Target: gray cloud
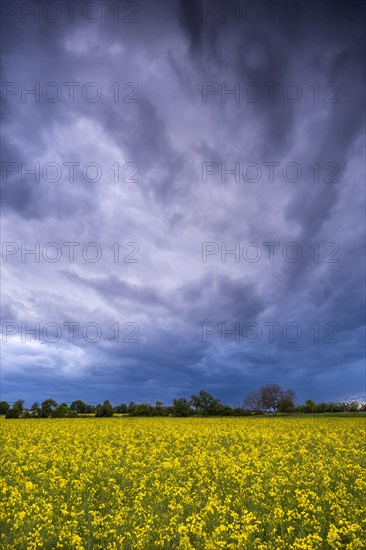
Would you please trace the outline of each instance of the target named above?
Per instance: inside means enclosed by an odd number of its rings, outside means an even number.
[[[65,251],[59,262],[37,261],[30,255],[22,263],[20,253],[9,255],[3,267],[2,321],[28,324],[55,322],[100,323],[104,337],[93,345],[80,337],[71,343],[64,334],[58,343],[21,341],[20,332],[3,344],[2,398],[12,400],[24,395],[27,401],[53,396],[57,399],[166,400],[205,388],[232,404],[258,385],[273,381],[295,389],[300,399],[337,399],[361,394],[364,381],[364,243],[363,54],[364,45],[363,4],[354,1],[341,5],[335,21],[326,21],[330,14],[322,6],[318,23],[306,2],[301,2],[302,17],[296,23],[284,19],[281,5],[276,8],[274,22],[266,20],[264,6],[262,20],[250,23],[242,14],[237,22],[229,15],[226,23],[216,16],[203,21],[201,1],[139,2],[138,23],[113,22],[113,12],[103,7],[101,20],[91,24],[77,16],[72,24],[64,16],[57,23],[22,21],[17,14],[4,23],[2,63],[3,81],[32,86],[56,81],[63,91],[60,102],[21,100],[20,92],[3,100],[2,161],[30,168],[56,162],[64,169],[58,182],[21,180],[21,170],[2,179],[3,241],[27,244],[57,242]],[[202,182],[202,162],[234,164],[279,162],[274,183],[264,176],[260,182],[235,181],[232,175],[222,182],[219,173]],[[228,249],[254,241],[262,246],[263,256],[259,262],[235,261],[232,254],[222,263],[219,252],[202,263],[202,242],[224,243]],[[258,323],[264,334],[258,342],[221,340],[220,327],[225,322],[231,329],[235,324]],[[139,343],[114,343],[109,326],[134,322],[139,325]],[[301,245],[302,257],[296,264],[286,261],[280,252],[285,244],[294,241]],[[104,253],[99,262],[86,261],[80,251],[87,242],[98,242]],[[287,162],[296,162],[303,171],[299,182],[284,181],[281,170]],[[99,102],[88,101],[81,95],[84,84],[95,81],[103,92]],[[99,182],[84,181],[81,167],[96,162],[103,172]],[[283,337],[282,328],[288,322],[301,325],[302,337],[295,343]],[[247,83],[257,83],[263,94],[257,102],[248,101],[241,93]],[[284,85],[298,82],[302,95],[298,102],[287,101],[283,95]],[[138,263],[127,263],[123,243],[138,243]],[[280,242],[274,263],[268,262],[263,242]],[[230,89],[240,83],[239,102],[231,95],[221,101],[220,84]],[[63,242],[79,242],[74,263],[67,259]],[[122,86],[133,81],[138,87],[136,104],[122,101],[132,88]],[[218,332],[202,341],[202,322],[217,324]],[[136,164],[138,182],[123,181],[128,163]],[[338,165],[337,182],[324,181],[330,161]],[[215,83],[218,92],[202,101],[202,83]],[[275,341],[269,341],[265,322],[280,323]],[[338,342],[326,342],[328,323],[336,323]],[[65,163],[78,162],[74,182],[69,181]],[[78,82],[73,103],[68,100],[66,82]],[[337,83],[336,103],[324,101],[334,89],[326,84]],[[335,243],[337,263],[325,262],[333,249],[326,243]],[[268,82],[276,82],[274,101],[268,101]],[[121,101],[114,102],[113,84],[120,82]],[[121,261],[114,261],[113,245],[120,242]],[[111,166],[119,163],[121,178],[116,184]],[[319,343],[313,340],[314,322],[319,324]],[[314,243],[319,243],[319,262],[314,262]],[[319,182],[314,181],[314,165],[319,162]],[[319,82],[319,101],[314,101],[315,88]],[[227,4],[215,2],[220,14]]]

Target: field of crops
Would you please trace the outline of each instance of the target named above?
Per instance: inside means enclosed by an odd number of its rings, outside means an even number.
[[[12,549],[160,549],[264,549],[366,549],[365,495],[366,491],[365,418],[182,418],[126,418],[90,419],[0,420],[1,451],[1,547]]]

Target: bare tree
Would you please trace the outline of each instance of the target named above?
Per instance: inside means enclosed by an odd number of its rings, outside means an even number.
[[[248,408],[257,412],[260,412],[264,410],[272,410],[276,413],[279,411],[285,412],[295,407],[295,392],[291,389],[284,390],[277,384],[267,384],[256,390],[255,390],[248,394],[244,401],[244,407]]]
[[[278,406],[282,400],[285,392],[283,390],[278,384],[268,384],[261,387],[259,391],[260,391],[262,399],[264,409],[272,409],[276,414]]]
[[[244,407],[253,410],[257,412],[259,412],[263,410],[263,404],[261,392],[260,390],[255,390],[248,394],[244,401]]]

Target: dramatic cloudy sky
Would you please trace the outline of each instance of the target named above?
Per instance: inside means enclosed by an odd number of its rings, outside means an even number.
[[[165,401],[205,389],[233,406],[258,385],[271,382],[295,389],[298,399],[341,400],[364,394],[364,197],[364,60],[363,9],[361,3],[263,2],[140,1],[136,2],[76,2],[74,7],[58,1],[40,2],[41,12],[31,15],[32,2],[4,2],[2,50],[2,281],[2,399],[24,398],[27,404],[50,397],[58,400]],[[24,252],[39,247],[40,257]],[[40,334],[25,333],[39,324]],[[39,96],[26,92],[39,87]]]

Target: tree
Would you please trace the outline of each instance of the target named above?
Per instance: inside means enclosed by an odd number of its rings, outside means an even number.
[[[283,394],[282,398],[278,405],[278,412],[288,413],[293,412],[294,412],[295,408],[295,393],[292,389],[287,389]]]
[[[51,399],[47,399],[42,402],[41,407],[41,415],[43,418],[47,418],[51,416],[53,411],[55,411],[56,407],[57,407],[57,403],[55,400]]]
[[[302,407],[302,411],[306,413],[312,413],[316,412],[317,408],[317,406],[316,404],[313,400],[309,399],[307,400],[306,400],[304,405]]]
[[[182,417],[188,417],[191,413],[190,403],[188,399],[184,398],[173,399],[173,403],[172,412],[173,416]]]
[[[137,405],[134,409],[132,413],[133,416],[153,416],[155,411],[154,407],[150,404],[146,403],[142,403]]]
[[[10,405],[5,401],[0,401],[0,415],[6,415],[7,413],[10,409]]]
[[[225,416],[231,416],[236,415],[234,416],[242,415],[244,410],[239,407],[232,408],[227,404],[221,404],[218,410],[220,415]]]
[[[98,417],[113,417],[113,408],[109,400],[105,400],[103,404],[103,405],[98,404],[96,408],[96,411],[95,416]]]
[[[53,417],[61,417],[61,418],[70,416],[70,412],[71,412],[68,406],[64,401],[63,403],[59,404],[56,409],[52,414]]]
[[[131,403],[130,401],[127,408],[127,412],[130,414],[132,414],[137,406],[136,403],[131,401]]]
[[[163,402],[161,401],[156,401],[154,409],[154,415],[157,416],[167,416],[167,410],[165,406],[163,406]]]
[[[19,418],[20,416],[20,414],[18,410],[13,408],[10,408],[7,412],[5,417],[6,419],[10,419]]]
[[[290,389],[284,390],[277,384],[267,384],[258,389],[251,392],[244,400],[244,406],[256,412],[261,412],[265,410],[273,410],[276,414],[278,411],[285,412],[290,412],[294,410],[295,406],[295,392]]]
[[[127,413],[127,409],[128,409],[127,405],[125,403],[121,403],[121,404],[114,407],[114,412],[119,414],[123,414]]]
[[[36,417],[40,415],[41,414],[41,410],[39,406],[38,402],[36,402],[31,405],[31,414]]]
[[[294,405],[295,403],[296,395],[294,390],[290,389],[287,389],[284,393],[283,399],[286,399],[293,402]]]
[[[279,404],[283,398],[284,392],[278,384],[268,384],[261,387],[260,389],[262,400],[264,410],[265,409],[272,409],[276,413]]]
[[[264,407],[262,399],[262,394],[260,390],[255,390],[246,396],[246,397],[244,401],[244,407],[245,407],[256,412],[260,412],[262,411]]]
[[[22,415],[24,408],[24,400],[18,399],[19,400],[15,401],[12,408],[20,414],[18,415]]]
[[[70,410],[75,413],[81,414],[85,414],[87,411],[87,405],[81,400],[75,400],[77,401],[73,401],[70,406]]]
[[[292,400],[285,398],[283,398],[278,405],[277,411],[283,413],[290,413],[295,411],[295,405]]]
[[[359,409],[359,405],[357,401],[353,400],[346,403],[346,408],[347,412],[357,412]]]
[[[193,395],[191,397],[191,403],[195,408],[198,413],[205,415],[214,414],[218,411],[220,400],[214,397],[205,391],[201,390],[198,395],[199,396]]]

